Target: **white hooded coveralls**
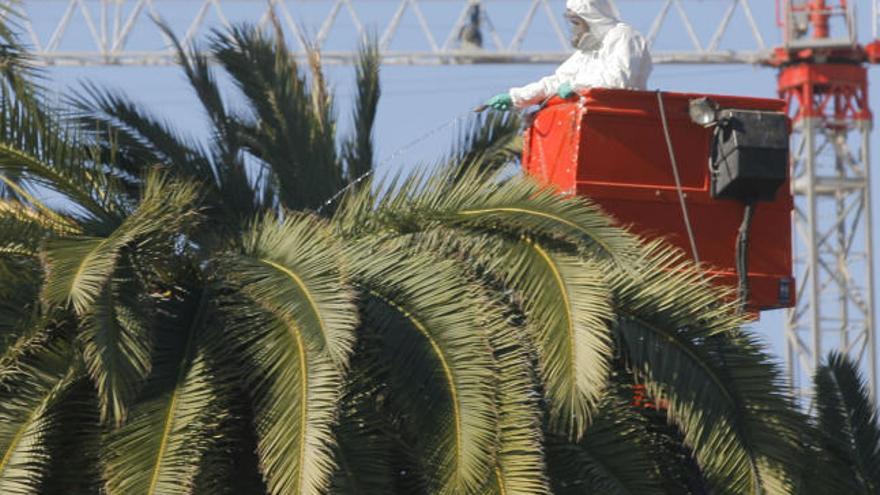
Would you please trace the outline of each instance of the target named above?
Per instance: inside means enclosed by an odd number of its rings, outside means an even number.
[[[559,67],[554,74],[529,85],[508,90],[513,103],[519,109],[538,103],[555,94],[562,84],[568,83],[575,89],[595,87],[642,90],[646,89],[647,80],[652,70],[652,63],[646,40],[630,26],[620,21],[616,16],[608,0],[566,0],[566,8],[576,13],[588,23],[592,34],[601,40],[601,45],[598,49],[588,51],[578,50]]]

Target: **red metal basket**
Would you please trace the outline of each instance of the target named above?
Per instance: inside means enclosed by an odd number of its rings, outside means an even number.
[[[584,195],[597,203],[621,224],[629,226],[634,232],[650,237],[662,237],[687,252],[691,252],[660,115],[657,95],[653,92],[602,89],[592,89],[583,93],[580,101],[554,98],[537,115],[525,136],[523,166],[528,173],[563,193]],[[663,93],[664,108],[699,258],[719,283],[736,286],[735,245],[744,207],[740,201],[711,198],[708,159],[713,131],[693,123],[688,114],[689,100],[707,95]],[[758,203],[752,226],[749,254],[750,311],[792,307],[795,301],[792,270],[791,214],[794,202],[787,182],[779,190],[774,201]],[[723,108],[783,112],[785,104],[782,100],[710,95]]]

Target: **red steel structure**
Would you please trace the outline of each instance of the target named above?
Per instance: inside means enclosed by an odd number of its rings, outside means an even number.
[[[880,44],[876,41],[866,46],[859,45],[856,36],[854,5],[846,0],[777,0],[777,20],[784,33],[783,46],[776,49],[767,64],[779,68],[778,91],[793,122],[791,184],[796,199],[793,220],[795,236],[795,277],[798,282],[797,305],[786,313],[786,358],[789,376],[799,390],[806,390],[813,372],[830,349],[845,353],[863,363],[872,395],[876,397],[877,377],[870,177],[870,135],[872,115],[868,100],[868,65],[880,60]]]

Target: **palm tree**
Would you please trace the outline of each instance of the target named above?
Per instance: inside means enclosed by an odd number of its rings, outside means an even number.
[[[868,494],[877,493],[880,488],[880,426],[875,405],[869,394],[856,364],[846,356],[832,352],[828,356],[825,364],[818,369],[815,378],[815,415],[807,432],[808,461],[804,463],[804,472],[799,481],[799,488],[806,493],[821,495],[837,493]]]
[[[437,169],[387,181],[360,180],[373,168],[372,130],[379,96],[379,60],[375,48],[364,48],[358,63],[353,137],[339,139],[317,52],[310,53],[307,76],[288,53],[280,37],[241,27],[213,34],[208,51],[248,102],[246,112],[234,111],[223,97],[208,55],[179,49],[181,65],[209,118],[213,138],[206,145],[192,140],[118,93],[90,87],[64,117],[30,97],[6,96],[0,103],[0,173],[7,184],[0,214],[0,454],[0,493],[451,493],[785,493],[793,490],[803,461],[802,419],[782,385],[779,371],[737,314],[729,293],[713,288],[679,251],[629,235],[584,198],[560,197],[525,178],[496,172],[514,153],[518,123],[509,116],[480,117]],[[633,385],[640,384],[662,409],[632,408]],[[46,190],[66,200],[48,204]]]

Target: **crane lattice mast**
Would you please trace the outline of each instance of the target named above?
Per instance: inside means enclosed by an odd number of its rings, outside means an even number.
[[[796,200],[794,216],[795,236],[795,274],[798,286],[796,307],[786,311],[786,358],[789,374],[797,384],[803,385],[828,351],[834,350],[852,356],[862,364],[872,393],[876,398],[877,378],[872,219],[870,180],[870,138],[872,115],[868,100],[868,64],[878,60],[878,44],[864,46],[858,44],[854,4],[845,0],[788,0],[781,7],[780,25],[784,30],[783,46],[776,50],[770,63],[779,67],[779,95],[786,100],[793,123],[791,181]]]

